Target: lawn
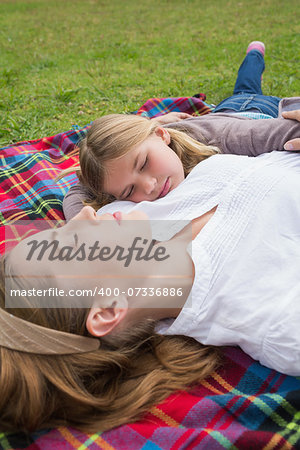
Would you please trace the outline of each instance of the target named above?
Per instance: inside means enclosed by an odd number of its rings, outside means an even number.
[[[150,97],[189,96],[199,92],[206,93],[208,102],[216,103],[231,94],[237,69],[244,55],[248,42],[255,39],[263,40],[266,45],[266,70],[263,81],[264,94],[286,96],[300,95],[299,59],[300,53],[300,9],[298,0],[253,0],[249,1],[217,0],[85,0],[34,0],[30,1],[10,0],[0,0],[0,93],[0,145],[54,134],[70,129],[73,124],[84,125],[101,115],[113,112],[128,112],[134,110]]]

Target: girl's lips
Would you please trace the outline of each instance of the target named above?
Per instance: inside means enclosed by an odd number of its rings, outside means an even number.
[[[169,192],[170,186],[170,181],[169,177],[168,177],[161,192],[158,197],[158,198],[162,198],[163,197]]]
[[[120,225],[122,217],[122,213],[119,211],[116,212],[112,214],[113,216],[116,220],[119,225]]]

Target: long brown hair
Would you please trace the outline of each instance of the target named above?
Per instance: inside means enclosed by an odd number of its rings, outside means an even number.
[[[112,196],[103,192],[103,182],[106,176],[105,167],[105,162],[119,158],[138,145],[154,133],[159,124],[155,119],[150,120],[144,117],[136,115],[113,114],[104,116],[94,121],[87,133],[86,137],[79,144],[79,154],[80,168],[70,168],[61,173],[57,179],[59,179],[75,170],[81,183],[89,189],[89,197],[85,203],[90,205],[97,209],[106,204],[111,202],[116,199]],[[210,156],[219,152],[218,148],[200,143],[194,139],[185,132],[167,127],[171,140],[169,145],[182,161],[185,177],[200,162]]]
[[[203,346],[190,338],[182,336],[162,336],[154,332],[155,321],[146,320],[124,332],[120,343],[114,341],[113,337],[101,339],[101,345],[98,350],[88,353],[65,355],[43,355],[27,353],[0,347],[0,426],[2,431],[21,431],[29,432],[46,427],[71,426],[87,432],[103,431],[139,419],[152,406],[165,398],[173,391],[183,389],[200,381],[212,373],[220,362],[219,351],[215,347]],[[24,308],[8,309],[11,314],[39,325],[70,333],[89,336],[85,326],[88,310],[84,309]],[[0,280],[0,307],[5,308],[5,288],[4,284],[5,260],[2,257]],[[29,298],[24,298],[24,305],[28,306]]]

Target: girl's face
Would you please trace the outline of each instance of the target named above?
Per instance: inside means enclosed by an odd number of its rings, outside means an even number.
[[[184,179],[184,169],[181,161],[174,151],[169,147],[170,137],[168,131],[158,126],[155,133],[140,144],[121,157],[107,162],[106,167],[108,173],[104,183],[104,191],[119,200],[128,200],[137,203],[143,201],[153,201],[164,196],[179,185]]]

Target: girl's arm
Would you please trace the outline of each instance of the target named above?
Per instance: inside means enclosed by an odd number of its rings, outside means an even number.
[[[300,123],[294,120],[289,120],[281,118],[275,119],[263,119],[257,120],[249,119],[232,114],[217,113],[201,117],[184,120],[184,121],[169,125],[167,127],[179,129],[188,133],[197,140],[206,144],[219,147],[222,153],[256,156],[262,153],[270,152],[274,150],[284,150],[284,144],[289,140],[300,137]]]
[[[228,131],[226,138],[222,141],[225,149],[224,153],[230,153],[245,154],[251,156],[256,156],[260,154],[275,151],[282,151],[286,142],[300,136],[300,123],[293,120],[279,118],[277,119],[249,120],[238,123]]]
[[[171,123],[180,122],[178,121],[184,120],[190,118],[194,117],[193,116],[189,114],[181,112],[171,112],[158,117],[156,119],[159,124],[164,125]]]
[[[300,133],[298,137],[299,138],[296,138],[286,142],[284,146],[285,149],[288,150],[300,150]],[[293,119],[298,121],[299,123],[300,121],[300,109],[292,111],[286,111],[282,112],[283,117],[286,119]]]
[[[63,203],[63,211],[67,222],[80,212],[84,205],[83,201],[89,199],[89,193],[87,188],[83,186],[79,181],[76,185],[72,186],[64,198]]]

